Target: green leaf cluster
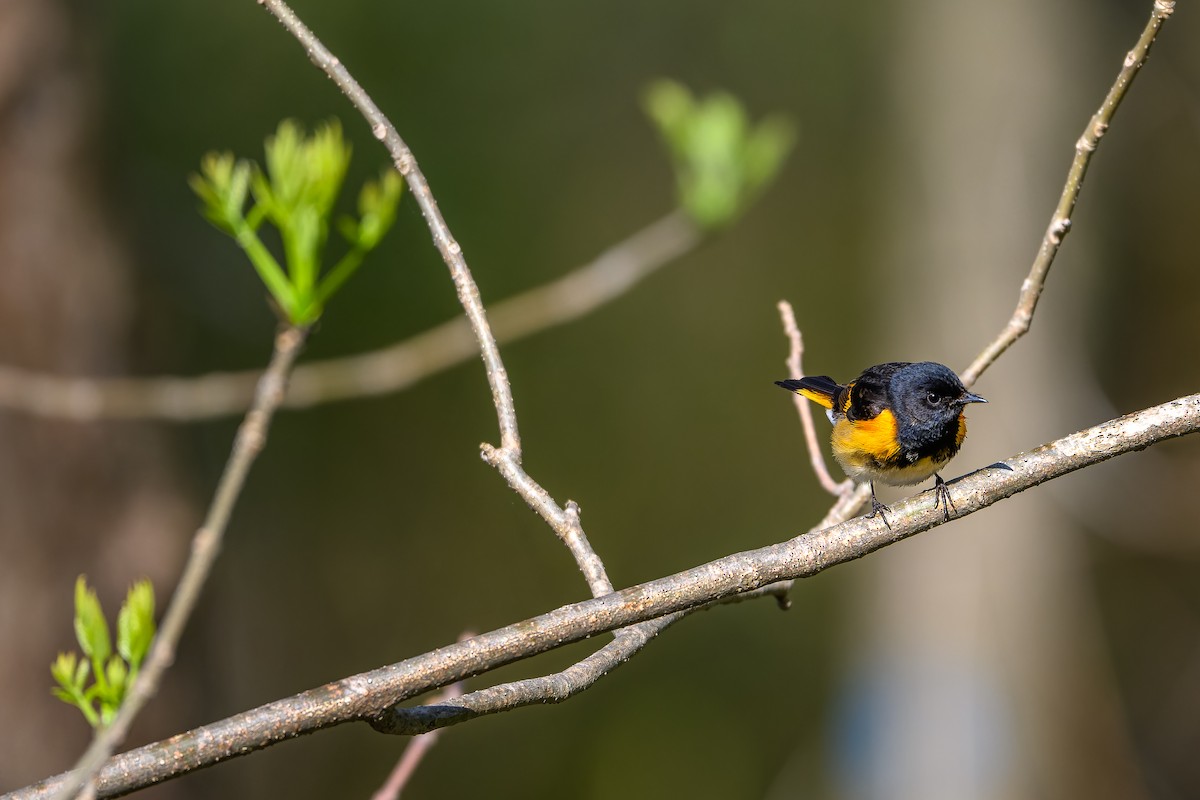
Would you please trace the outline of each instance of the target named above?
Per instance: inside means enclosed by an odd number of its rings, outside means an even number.
[[[148,652],[155,633],[153,588],[148,580],[140,580],[130,588],[118,614],[116,652],[113,652],[110,630],[95,592],[88,586],[82,574],[76,581],[74,629],[83,657],[74,652],[61,652],[51,666],[52,675],[58,685],[52,689],[53,694],[65,702],[78,708],[93,728],[106,727],[114,719]]]
[[[770,115],[752,126],[741,103],[730,94],[719,92],[700,98],[694,97],[686,87],[674,81],[660,80],[648,87],[643,96],[643,107],[669,148],[675,170],[679,203],[697,225],[707,229],[719,228],[735,220],[778,173],[795,140],[794,126],[781,115]]]
[[[189,183],[202,202],[203,213],[214,225],[232,237],[245,252],[280,309],[292,324],[309,325],[317,320],[330,299],[360,265],[366,254],[377,246],[393,223],[404,182],[395,170],[385,169],[377,181],[368,181],[358,195],[358,219],[343,215],[335,224],[349,247],[333,267],[323,273],[321,263],[334,211],[351,157],[351,146],[343,140],[340,124],[334,121],[320,125],[310,137],[295,121],[284,120],[265,144],[265,171],[252,161],[237,159],[230,153],[209,153],[202,159],[200,172],[191,176]],[[283,267],[260,238],[259,231],[264,222],[278,230],[283,250]]]

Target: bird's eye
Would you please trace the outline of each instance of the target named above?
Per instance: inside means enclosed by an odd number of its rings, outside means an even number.
[[[943,398],[941,395],[934,391],[930,391],[927,395],[926,399],[929,404],[934,406],[938,405],[942,402]]]

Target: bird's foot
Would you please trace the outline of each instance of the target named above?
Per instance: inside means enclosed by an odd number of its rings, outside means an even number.
[[[878,515],[890,530],[891,527],[886,515],[890,510],[888,506],[878,501],[875,495],[872,484],[871,491],[871,501],[872,507],[871,511],[866,517],[873,518]]]
[[[935,502],[934,509],[936,510],[940,505],[943,509],[944,521],[949,521],[951,509],[958,512],[950,497],[948,486],[941,476],[935,473],[935,484],[933,488],[935,495]]]

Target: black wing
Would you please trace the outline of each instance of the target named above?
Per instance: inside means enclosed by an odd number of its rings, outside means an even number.
[[[848,418],[855,421],[873,419],[888,405],[888,388],[894,375],[903,368],[909,366],[909,362],[890,362],[870,367],[847,386],[846,396],[840,399],[839,406]]]

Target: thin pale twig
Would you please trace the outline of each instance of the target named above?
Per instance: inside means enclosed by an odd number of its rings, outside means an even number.
[[[372,800],[397,800],[429,751],[436,743],[439,732],[435,728],[415,736],[405,749],[401,757],[383,785],[372,796]],[[463,695],[463,682],[459,681],[448,686],[435,703],[452,702]],[[464,634],[459,641],[469,638],[471,634]]]
[[[259,373],[254,370],[214,373],[192,377],[176,376],[101,378],[60,376],[0,365],[0,407],[39,416],[87,421],[106,419],[158,419],[180,422],[242,413],[251,403]],[[508,343],[579,318],[622,295],[646,277],[696,246],[702,234],[681,211],[674,211],[609,248],[588,263],[555,280],[497,302],[488,311],[496,341]],[[459,316],[397,343],[371,352],[296,365],[283,407],[300,408],[400,391],[479,353],[466,318]]]
[[[382,142],[392,157],[396,168],[405,179],[411,194],[421,209],[436,245],[450,271],[460,302],[469,321],[485,366],[500,429],[501,443],[499,448],[486,444],[481,445],[482,457],[500,471],[511,487],[545,520],[568,547],[591,582],[595,573],[589,544],[585,553],[580,547],[587,544],[581,533],[577,513],[573,518],[522,468],[522,447],[510,382],[476,284],[460,247],[442,216],[427,182],[413,154],[392,124],[344,66],[282,0],[259,0],[302,46],[312,62],[334,82],[366,120],[374,136]]]
[[[521,443],[510,383],[475,282],[461,250],[441,216],[435,199],[412,153],[388,119],[342,64],[281,0],[262,0],[263,4],[305,48],[311,60],[333,80],[365,118],[377,138],[384,143],[418,203],[457,288],[459,299],[470,322],[486,368],[501,431],[501,446],[481,445],[482,458],[498,470],[515,492],[542,517],[572,554],[595,597],[612,593],[612,584],[601,561],[583,532],[578,506],[571,501],[564,510],[523,468]],[[567,284],[536,298],[536,305],[552,308],[561,305],[564,316],[577,304],[573,285]],[[649,630],[627,632],[619,639],[624,649],[618,663],[629,657],[654,636]],[[515,325],[523,318],[526,309],[518,302],[510,313]],[[625,266],[626,280],[634,280],[637,270]],[[612,646],[600,660],[612,653]],[[505,687],[492,687],[500,693]]]
[[[410,707],[393,707],[368,721],[378,732],[396,735],[415,735],[457,724],[479,717],[527,706],[560,703],[584,691],[632,657],[662,631],[689,615],[719,605],[743,602],[772,595],[782,609],[789,608],[788,593],[793,581],[787,580],[626,627],[617,631],[613,641],[558,673],[503,684],[473,692],[451,701]]]
[[[840,483],[834,480],[829,472],[819,444],[809,403],[801,396],[795,395],[793,399],[800,418],[806,446],[814,472],[820,485],[828,492],[836,497],[841,497],[853,488],[853,482],[848,480]],[[787,300],[780,300],[777,305],[785,333],[790,343],[789,355],[786,361],[790,378],[798,380],[804,377],[802,364],[803,348],[802,336],[795,319],[793,308]]]
[[[1126,93],[1146,60],[1159,31],[1165,21],[1174,12],[1175,0],[1155,0],[1150,17],[1134,48],[1127,53],[1120,71],[1098,110],[1091,118],[1075,146],[1075,152],[1063,190],[1030,271],[1023,283],[1014,313],[1000,334],[990,342],[961,375],[964,385],[970,387],[999,356],[1029,330],[1035,310],[1051,266],[1063,240],[1071,228],[1071,215],[1081,192],[1084,177],[1091,159]]]
[[[273,355],[259,382],[254,403],[240,426],[202,527],[194,534],[190,554],[147,657],[116,718],[108,727],[99,732],[55,796],[61,800],[72,797],[91,779],[125,737],[134,718],[157,690],[163,674],[173,661],[177,645],[219,553],[225,530],[250,468],[265,444],[271,419],[283,400],[288,375],[307,337],[307,329],[290,327],[277,334]]]
[[[501,438],[501,448],[512,451],[519,462],[520,454],[520,438],[511,387],[476,284],[468,267],[460,245],[453,236],[442,215],[425,177],[413,154],[390,121],[344,66],[282,0],[258,0],[305,49],[310,60],[331,79],[366,120],[373,134],[387,149],[397,170],[404,179],[430,230],[436,247],[449,270],[459,301],[465,312],[482,358],[496,409]]]

